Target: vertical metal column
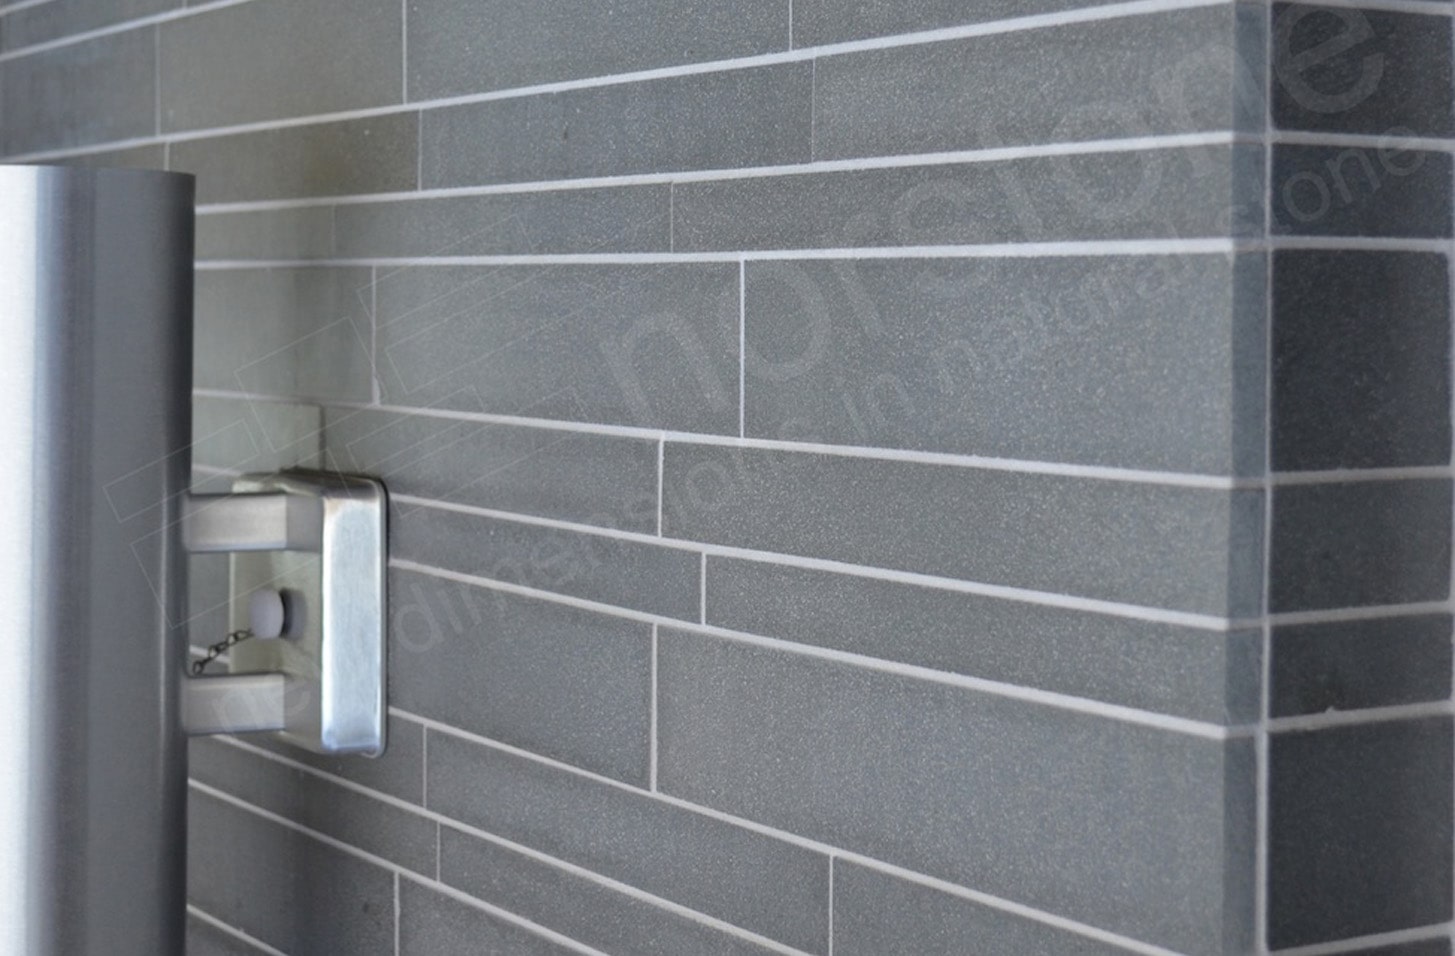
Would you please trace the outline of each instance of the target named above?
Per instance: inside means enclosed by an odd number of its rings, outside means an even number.
[[[177,711],[183,651],[186,578],[178,517],[187,483],[190,420],[193,184],[190,176],[156,172],[0,166],[0,695],[0,956],[180,955],[184,908],[185,749]]]

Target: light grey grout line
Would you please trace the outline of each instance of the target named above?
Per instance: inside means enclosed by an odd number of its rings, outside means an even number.
[[[835,907],[834,907],[836,855],[831,852],[828,857],[828,935],[826,956],[834,956],[834,937]]]
[[[409,0],[400,0],[401,44],[401,103],[405,104],[409,103],[408,82],[408,6]]]
[[[1130,0],[1121,2],[1039,14],[1033,14],[946,28],[836,43],[772,53],[677,65],[419,101],[415,104],[429,108],[469,104],[664,79],[799,62],[821,56],[831,56],[1058,27],[1220,5],[1223,0]],[[0,62],[78,43],[85,40],[203,13],[252,0],[218,0],[203,6],[186,8],[140,18],[16,50],[0,56]],[[321,114],[330,118],[359,118],[399,112],[398,104]]]
[[[416,181],[415,192],[420,193],[424,192],[423,181],[423,164],[424,146],[423,142],[424,120],[424,110],[418,110],[416,116]]]
[[[829,259],[942,259],[1220,255],[1265,251],[1266,244],[1219,237],[1193,239],[1093,240],[930,246],[834,247],[732,251],[588,253],[544,253],[401,257],[254,259],[199,259],[195,265],[202,271],[258,270],[291,267],[315,268],[371,265],[389,267],[507,266],[624,264],[735,263],[742,261],[820,260]],[[1361,240],[1356,244],[1316,238],[1316,245],[1300,242],[1296,248],[1403,249],[1410,242],[1419,244],[1423,252],[1428,240]]]
[[[657,442],[657,467],[656,471],[657,491],[657,537],[664,537],[664,500],[665,494],[664,477],[665,437]]]
[[[1191,473],[1168,472],[960,454],[811,443],[668,431],[630,426],[600,425],[569,421],[385,404],[379,406],[333,399],[318,399],[317,403],[346,409],[386,411],[399,414],[619,437],[689,444],[881,460],[1053,476],[1177,486],[1222,491],[1261,487],[1257,480]],[[238,401],[298,404],[310,401],[301,397],[200,388],[192,390],[195,397]]]
[[[239,201],[199,205],[198,214],[209,215],[327,205],[355,205],[480,196],[540,193],[648,185],[672,185],[818,174],[1001,162],[1012,160],[1164,150],[1249,143],[1255,145],[1258,141],[1242,133],[1226,131],[1159,135],[971,149],[923,154],[895,154],[788,164],[645,173],[432,188],[405,191]],[[99,147],[95,144],[37,155],[41,158],[59,154],[95,152],[116,147],[114,143]]]
[[[391,706],[390,714],[467,742],[518,757],[623,791],[825,855],[829,855],[992,908],[1148,956],[1183,956],[1171,951],[1064,917],[913,871],[848,850],[664,793],[650,793],[632,785],[424,717]],[[505,839],[452,821],[452,826],[514,849],[520,848]],[[610,879],[584,869],[583,874],[610,883]],[[547,861],[557,862],[535,851],[528,851]]]
[[[675,252],[675,198],[676,182],[668,182],[669,216],[668,214],[669,236],[669,252]]]
[[[1270,134],[1270,142],[1276,145],[1285,144],[1361,148],[1390,151],[1416,150],[1420,151],[1447,152],[1455,151],[1455,139],[1414,136],[1381,135],[1299,131],[1295,130],[1273,130]]]
[[[442,876],[442,823],[436,819],[436,853],[435,880],[441,880]]]
[[[91,41],[120,33],[157,26],[173,21],[212,12],[221,9],[253,2],[255,0],[214,0],[206,3],[170,10],[75,33],[0,53],[0,62],[5,62]]]
[[[1229,255],[1282,250],[1411,252],[1449,256],[1448,241],[1398,238],[1281,237],[1266,241],[1210,237],[1199,239],[1074,240],[1053,242],[934,246],[897,246],[769,249],[726,251],[600,253],[544,253],[405,257],[250,259],[198,259],[195,264],[198,271],[243,271],[277,269],[379,266],[395,268],[410,267],[583,265],[646,265],[774,261],[966,259],[1006,259],[1086,257]]]
[[[1413,13],[1434,16],[1451,16],[1455,11],[1449,3],[1435,0],[1326,0],[1320,0],[1321,6],[1392,12]]]
[[[0,7],[0,17],[24,10],[30,8],[52,2],[52,0],[18,0],[18,2],[6,4]]]
[[[1282,733],[1323,730],[1356,725],[1367,725],[1397,721],[1450,716],[1455,713],[1455,705],[1448,699],[1439,701],[1382,707],[1348,711],[1326,711],[1313,714],[1268,718],[1265,728],[1268,733]]]
[[[400,932],[401,914],[401,897],[399,872],[393,873],[393,904],[394,926],[394,956],[401,956]]]
[[[189,901],[186,905],[186,911],[193,916],[212,927],[268,956],[287,956],[289,955],[254,937],[242,930],[209,913]]]
[[[1273,250],[1286,249],[1297,250],[1354,251],[1398,251],[1430,253],[1449,256],[1449,239],[1427,239],[1392,237],[1326,237],[1304,236],[1278,236],[1267,239],[1266,248]]]
[[[705,551],[701,554],[700,571],[700,623],[705,625],[707,621],[706,608],[707,610],[707,555]]]
[[[260,748],[234,737],[226,737],[224,742],[258,757],[275,762],[394,807],[400,810],[435,823],[439,832],[445,826],[469,836],[501,847],[677,915],[792,956],[799,956],[800,951],[781,943],[636,887],[488,831],[356,783],[274,752]],[[618,784],[623,789],[656,802],[673,803],[674,799],[651,793],[629,785]],[[431,721],[411,715],[403,718],[437,732],[456,735]],[[472,744],[484,743],[494,749],[503,749],[494,740],[466,735]],[[406,878],[412,872],[395,864],[387,864]],[[578,768],[565,765],[565,769],[575,772]],[[710,811],[699,815],[713,816]],[[693,805],[688,805],[695,810],[703,810]]]
[[[378,266],[370,268],[370,349],[372,405],[378,407],[382,402],[382,392],[378,351],[378,306],[377,302]]]
[[[1363,953],[1371,947],[1392,946],[1408,942],[1417,942],[1448,937],[1452,930],[1452,923],[1442,923],[1335,941],[1276,950],[1276,956],[1335,956],[1346,953]]]
[[[1271,477],[1273,458],[1273,345],[1274,341],[1272,297],[1274,256],[1268,255],[1264,264],[1264,291],[1260,305],[1263,313],[1264,374],[1262,383],[1264,404],[1263,519],[1260,546],[1262,567],[1259,602],[1262,621],[1259,630],[1260,648],[1257,729],[1254,739],[1255,773],[1255,814],[1253,945],[1254,954],[1267,953],[1268,915],[1269,817],[1270,767],[1268,722],[1271,710],[1271,672],[1272,629],[1270,617],[1273,486]],[[1262,189],[1263,235],[1266,242],[1271,237],[1273,165],[1273,149],[1271,144],[1274,71],[1271,54],[1273,7],[1270,2],[1261,14],[1264,19],[1264,122],[1262,132],[1263,185]]]
[[[1306,472],[1274,472],[1269,476],[1274,487],[1335,483],[1354,483],[1376,481],[1389,481],[1455,478],[1455,469],[1448,465],[1355,469],[1341,469]]]
[[[738,337],[739,359],[738,379],[739,391],[739,427],[738,434],[740,438],[745,438],[746,378],[745,374],[746,362],[746,258],[739,258],[738,263],[739,320]]]
[[[413,872],[399,865],[339,839],[319,832],[284,816],[258,806],[226,792],[196,780],[188,780],[191,789],[290,830],[303,834],[316,841],[363,860],[382,869],[464,903],[519,927],[589,956],[608,956],[557,932],[495,905],[471,896],[447,884]]]
[[[1455,604],[1450,601],[1416,603],[1284,612],[1276,612],[1268,615],[1268,623],[1273,627],[1406,617],[1431,614],[1449,614],[1455,611]]]
[[[599,602],[394,558],[389,561],[390,568],[438,577],[442,579],[549,602],[614,617],[683,630],[883,674],[888,674],[983,693],[988,695],[1204,739],[1220,741],[1251,736],[1254,727],[1241,725],[1228,726],[1077,696],[858,654],[835,648],[811,645],[604,604]]]
[[[811,163],[817,156],[816,129],[816,118],[818,101],[817,88],[817,68],[818,58],[814,57],[810,62],[810,121],[810,140],[809,159]]]
[[[650,693],[649,712],[649,789],[654,793],[658,791],[658,762],[659,746],[658,742],[659,682],[659,624],[653,623],[651,629]]]
[[[1220,632],[1252,626],[1257,622],[1205,614],[1123,603],[1072,595],[930,575],[887,568],[850,564],[839,561],[673,538],[563,521],[556,519],[434,500],[400,493],[392,496],[396,501],[431,509],[478,516],[511,523],[567,531],[600,538],[666,547],[676,550],[749,560],[770,564],[842,573],[861,578],[869,578],[1013,600],[1021,602],[1104,614],[1108,616],[1151,621]]]
[[[319,402],[341,408],[384,410],[392,413],[531,428],[568,431],[614,437],[852,457],[1008,471],[1223,490],[1263,490],[1267,477],[1241,478],[1183,472],[1159,472],[1108,466],[1099,466],[878,447],[836,445],[670,431],[632,426],[610,425],[424,407],[370,404],[323,398]],[[1271,477],[1275,486],[1324,483],[1348,483],[1433,478],[1455,478],[1455,466],[1432,466],[1408,468],[1341,469],[1321,471],[1274,473]],[[200,388],[193,390],[193,396],[227,400],[295,404],[305,400],[295,396]]]
[[[421,765],[420,769],[421,777],[421,805],[428,807],[428,784],[429,774],[428,747],[429,733],[425,730],[421,736],[422,742]]]
[[[154,134],[160,138],[162,131],[162,79],[160,33],[160,27],[154,27],[152,31],[153,39],[153,70],[154,92]]]
[[[788,0],[787,4],[788,18],[788,40],[787,47],[790,51],[794,48],[793,29],[793,0]]]

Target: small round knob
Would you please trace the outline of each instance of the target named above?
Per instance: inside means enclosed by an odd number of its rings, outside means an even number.
[[[248,606],[250,629],[255,638],[277,638],[283,635],[286,627],[286,610],[283,595],[277,590],[270,588],[263,588],[253,592],[249,597]]]

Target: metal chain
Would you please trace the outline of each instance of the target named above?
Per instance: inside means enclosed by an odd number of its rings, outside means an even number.
[[[250,630],[241,629],[229,633],[225,639],[210,646],[204,657],[192,662],[191,671],[193,676],[201,676],[208,664],[209,664],[235,645],[254,636]]]

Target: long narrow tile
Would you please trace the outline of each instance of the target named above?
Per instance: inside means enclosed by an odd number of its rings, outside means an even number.
[[[1171,148],[741,178],[681,183],[673,188],[674,249],[684,251],[928,246],[1166,238],[1177,239],[1263,235],[1263,160],[1259,147],[1242,145]]]
[[[667,443],[664,459],[664,528],[671,537],[1191,612],[1239,617],[1255,614],[1260,586],[1261,497],[1255,493],[794,452]],[[1108,516],[1137,515],[1133,523]]]
[[[456,572],[677,619],[696,620],[700,614],[700,554],[676,548],[427,507],[395,505],[391,510],[391,556]]]
[[[1284,948],[1448,922],[1452,911],[1452,731],[1449,717],[1273,735],[1270,752],[1269,945]]]
[[[1097,258],[753,262],[745,270],[746,427],[749,437],[778,438],[794,432],[830,443],[1212,474],[1253,474],[1262,467],[1264,408],[1244,396],[1262,393],[1266,373],[1264,311],[1266,260],[1258,254],[1236,258],[1208,255]]]
[[[625,0],[610,5],[590,4],[555,7],[526,0],[509,0],[486,5],[454,3],[449,0],[412,0],[409,6],[409,88],[411,99],[424,99],[624,73],[697,62],[729,59],[772,52],[788,47],[789,0],[741,0],[730,5],[708,0],[672,3],[655,0]]]
[[[1255,631],[1217,632],[778,565],[710,556],[707,560],[706,593],[707,622],[735,630],[1121,705],[1220,723],[1257,719],[1260,637]]]
[[[814,90],[814,150],[816,159],[918,153],[1146,135],[1262,128],[1262,90],[1265,10],[1260,5],[1227,4],[1131,16],[824,57],[817,63]]]
[[[682,631],[663,629],[659,638],[659,786],[666,793],[1140,940],[1199,956],[1246,951],[1252,940],[1254,775],[1251,741],[1216,741],[1080,714]]]
[[[629,953],[639,956],[762,956],[775,951],[521,853],[447,827],[441,833],[441,880],[462,890],[604,952]]]
[[[394,405],[431,406],[540,418],[736,434],[738,427],[739,269],[732,263],[446,267],[406,268],[381,274],[377,301],[380,374],[384,400]]]
[[[161,85],[160,102],[162,129],[168,132],[233,125],[391,105],[401,101],[402,22],[398,0],[311,0],[307,4],[257,0],[167,22],[158,28]]]
[[[435,187],[799,163],[810,159],[810,63],[787,63],[731,71],[706,73],[449,107],[425,112],[421,135],[422,187]]]
[[[429,734],[429,800],[431,808],[459,821],[811,953],[825,953],[828,933],[828,861],[825,856],[766,835],[517,756],[438,733]]]
[[[389,698],[392,706],[639,786],[649,783],[649,717],[651,705],[651,625],[397,570],[390,574]]]
[[[327,409],[325,454],[330,466],[346,472],[376,475],[386,482],[391,493],[640,532],[655,533],[657,516],[657,441],[351,409]]]
[[[352,956],[387,956],[394,952],[394,904],[393,875],[381,867],[210,796],[192,790],[188,807],[188,898],[205,911],[270,946],[288,953],[346,953]]]

